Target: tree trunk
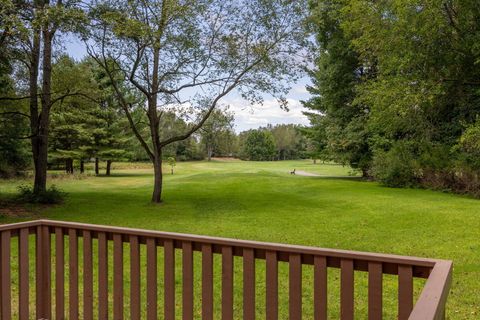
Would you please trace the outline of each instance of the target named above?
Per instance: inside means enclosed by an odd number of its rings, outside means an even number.
[[[370,178],[369,169],[367,168],[361,168],[362,173],[362,177],[366,179]]]
[[[38,135],[35,140],[35,144],[31,147],[36,149],[36,154],[34,158],[35,177],[34,178],[34,193],[37,194],[44,192],[46,190],[47,172],[47,153],[48,149],[47,145],[48,143],[47,136]]]
[[[99,175],[99,158],[95,158],[95,175]]]
[[[80,173],[83,174],[85,170],[84,169],[84,160],[81,160],[80,163]]]
[[[48,28],[48,23],[44,24],[42,32],[43,37],[40,36],[40,28],[35,28],[34,33],[33,46],[31,59],[30,90],[31,131],[33,136],[32,141],[32,150],[35,170],[34,193],[38,194],[46,190],[48,151],[48,140],[50,112],[52,106],[51,93],[52,61],[52,49],[53,33]],[[38,84],[37,86],[40,52],[40,38],[43,40],[42,80],[41,99],[41,110],[39,113],[38,104]]]
[[[317,163],[317,159],[315,157],[313,160],[313,164],[316,164]]]
[[[112,160],[107,160],[106,169],[106,175],[109,176],[110,176],[111,172],[111,168]]]
[[[73,159],[66,159],[65,162],[65,169],[66,173],[71,174],[73,174]]]
[[[209,143],[207,146],[207,157],[208,161],[211,161],[212,156],[213,152],[213,148]]]
[[[40,134],[39,129],[38,85],[38,80],[40,56],[40,46],[41,32],[40,27],[36,26],[34,30],[32,47],[30,59],[29,73],[30,115],[31,147],[34,166],[34,193],[38,194],[46,190],[46,164],[41,163],[40,158],[44,159],[40,154],[44,152],[40,150],[40,146],[46,143],[40,141],[43,135]]]
[[[163,182],[162,163],[161,152],[160,150],[159,154],[155,155],[154,163],[154,188],[152,196],[152,202],[159,203],[162,201],[162,186]]]

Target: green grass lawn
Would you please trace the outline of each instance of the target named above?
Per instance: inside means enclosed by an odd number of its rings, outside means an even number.
[[[236,238],[366,251],[449,259],[454,260],[454,278],[447,308],[450,319],[480,319],[480,201],[470,198],[426,190],[384,188],[373,182],[365,182],[351,176],[349,168],[328,164],[313,164],[308,161],[260,162],[215,161],[178,163],[174,175],[165,175],[164,204],[151,205],[152,171],[148,165],[139,165],[135,168],[122,164],[114,165],[112,177],[58,178],[51,181],[69,194],[65,204],[41,210],[38,215],[45,218],[151,229]],[[14,194],[16,186],[26,181],[2,181],[0,185],[0,192],[4,197]],[[320,174],[322,177],[302,177],[288,174],[294,168]],[[0,217],[0,223],[31,219],[31,216],[22,218]],[[360,315],[364,314],[365,305],[359,302]],[[356,297],[366,300],[361,288]],[[338,280],[338,274],[331,272],[332,281]],[[309,298],[310,291],[306,288],[305,299]],[[386,307],[395,308],[387,299]]]

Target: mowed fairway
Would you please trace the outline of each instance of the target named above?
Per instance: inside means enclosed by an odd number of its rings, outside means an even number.
[[[454,279],[448,305],[448,317],[452,319],[480,319],[480,200],[438,192],[425,190],[384,188],[373,182],[365,182],[349,175],[350,169],[335,165],[314,165],[309,161],[260,162],[215,161],[201,162],[177,163],[174,175],[165,174],[164,204],[154,205],[149,202],[152,185],[152,171],[145,165],[135,169],[123,164],[114,165],[112,177],[63,178],[53,179],[54,183],[69,194],[65,204],[45,209],[39,215],[44,218],[102,224],[265,241],[448,259],[454,260]],[[2,181],[0,187],[1,196],[13,194],[21,181]],[[294,168],[323,175],[319,177],[292,176],[288,173]],[[23,218],[1,217],[0,224],[33,218]],[[359,319],[365,311],[361,301]],[[386,301],[386,305],[394,309],[394,303]],[[331,304],[339,304],[332,297]],[[308,291],[303,298],[310,299]]]

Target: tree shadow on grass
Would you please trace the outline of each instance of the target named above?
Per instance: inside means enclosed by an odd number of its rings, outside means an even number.
[[[326,180],[341,180],[348,181],[365,182],[369,182],[369,180],[362,177],[354,176],[315,176],[313,177],[309,177],[312,178]]]

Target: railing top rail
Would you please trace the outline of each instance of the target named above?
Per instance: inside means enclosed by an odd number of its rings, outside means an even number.
[[[148,237],[205,243],[219,245],[267,250],[313,255],[318,255],[339,258],[357,260],[398,264],[433,268],[436,263],[444,260],[415,257],[396,255],[334,249],[274,243],[232,239],[228,238],[215,237],[168,232],[146,230],[142,229],[129,228],[61,221],[48,220],[42,220],[17,223],[0,226],[0,231],[16,229],[41,225],[56,227],[69,228],[101,232],[107,232],[128,235],[132,235]]]
[[[16,223],[0,225],[0,231],[15,230],[17,230],[23,228],[28,228],[37,226],[41,225],[43,220],[35,220],[31,221],[21,222]]]
[[[443,319],[445,309],[444,309],[451,285],[452,277],[452,262],[443,260],[437,262],[432,270],[416,304],[409,317],[409,320],[422,320],[426,319],[437,320]]]

